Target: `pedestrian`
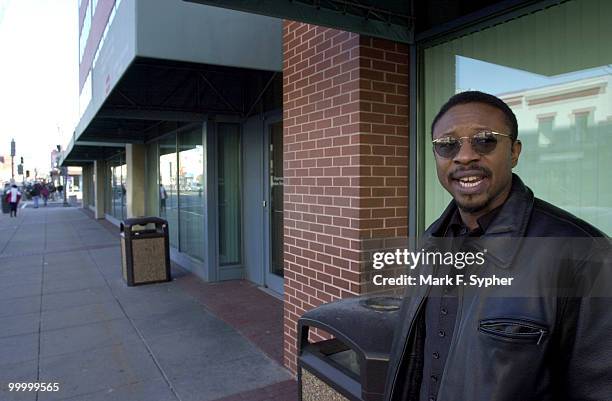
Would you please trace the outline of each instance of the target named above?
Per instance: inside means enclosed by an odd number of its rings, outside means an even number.
[[[48,189],[46,184],[43,183],[41,190],[41,195],[43,199],[44,205],[46,207],[48,202],[49,194],[49,189]]]
[[[34,184],[30,193],[34,202],[34,208],[38,208],[39,207],[39,203],[41,191],[41,187],[40,183],[36,182]]]
[[[17,185],[13,184],[9,190],[6,194],[6,201],[9,203],[10,207],[10,217],[16,217],[17,215],[17,207],[19,202],[21,198],[21,193],[18,189]]]
[[[434,156],[438,179],[453,199],[441,216],[425,231],[419,249],[434,250],[450,242],[451,255],[461,256],[467,250],[480,251],[484,261],[472,269],[476,276],[489,278],[501,275],[514,279],[515,286],[499,285],[486,288],[470,287],[458,281],[462,267],[437,260],[419,267],[419,273],[428,272],[447,281],[435,286],[431,281],[420,287],[409,287],[403,300],[389,364],[385,401],[458,400],[462,401],[573,400],[610,400],[612,396],[612,309],[608,291],[612,282],[610,275],[610,244],[604,233],[571,214],[535,197],[533,193],[512,170],[517,164],[523,147],[518,137],[518,122],[512,110],[499,98],[482,92],[470,91],[454,95],[442,106],[431,126]]]
[[[160,209],[160,213],[166,211],[166,205],[167,193],[162,183],[160,183],[159,186]]]

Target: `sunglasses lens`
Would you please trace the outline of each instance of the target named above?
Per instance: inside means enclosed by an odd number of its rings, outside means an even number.
[[[436,143],[434,145],[434,149],[437,154],[441,157],[446,158],[452,158],[458,153],[461,146],[460,142],[457,140],[449,140],[451,141]]]
[[[497,145],[497,141],[496,136],[490,133],[484,134],[478,134],[472,138],[472,146],[476,152],[482,155],[487,154],[493,151]]]

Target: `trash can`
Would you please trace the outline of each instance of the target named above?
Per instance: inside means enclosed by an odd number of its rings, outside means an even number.
[[[166,220],[156,217],[144,217],[127,219],[120,223],[120,234],[123,277],[128,286],[151,283],[171,281],[169,249],[168,224]]]
[[[383,401],[385,382],[394,330],[399,318],[400,298],[378,296],[347,299],[323,305],[305,313],[298,321],[298,344],[299,348],[298,365],[298,388],[300,401]],[[333,339],[312,343],[307,339],[311,328],[319,328],[332,335]]]

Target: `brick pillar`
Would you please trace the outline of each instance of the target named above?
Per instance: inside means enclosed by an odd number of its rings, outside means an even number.
[[[365,289],[366,276],[362,246],[365,239],[407,236],[408,178],[408,49],[404,45],[327,28],[289,21],[285,21],[283,29],[283,70],[284,147],[285,306],[284,328],[285,366],[296,372],[296,327],[298,318],[309,309],[337,299],[362,294]]]

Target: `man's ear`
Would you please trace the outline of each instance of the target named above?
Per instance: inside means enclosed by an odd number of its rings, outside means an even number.
[[[517,139],[512,145],[511,152],[512,152],[511,156],[512,160],[512,168],[516,167],[522,149],[522,145],[521,141]]]

